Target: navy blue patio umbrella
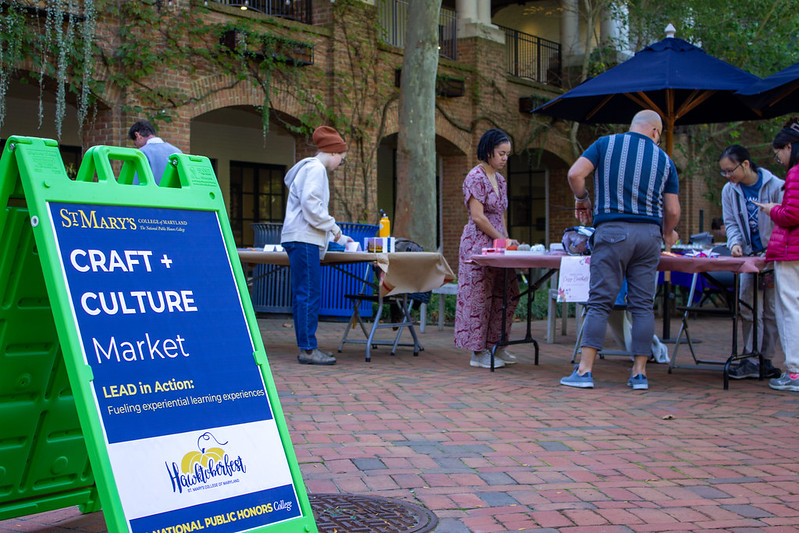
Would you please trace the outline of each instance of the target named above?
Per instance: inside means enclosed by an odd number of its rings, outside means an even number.
[[[628,123],[639,110],[650,109],[659,113],[664,120],[666,133],[666,152],[672,155],[674,126],[761,119],[760,113],[747,106],[735,92],[761,79],[708,54],[701,49],[679,38],[668,37],[637,52],[634,57],[583,83],[532,111],[539,114],[585,123],[600,123],[617,124]]]
[[[751,106],[762,114],[762,118],[771,118],[794,112],[799,112],[799,62],[791,66],[754,83],[738,92]]]

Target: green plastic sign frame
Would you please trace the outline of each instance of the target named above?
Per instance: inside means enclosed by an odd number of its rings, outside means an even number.
[[[18,234],[22,212],[32,233],[91,469],[82,479],[90,491],[93,477],[109,531],[152,532],[227,531],[316,532],[317,528],[281,408],[216,177],[207,157],[173,154],[159,186],[155,183],[146,158],[139,150],[98,145],[87,150],[75,181],[68,179],[55,140],[16,136],[9,138],[0,163],[0,198],[7,206],[0,230],[4,234],[10,229],[8,211],[13,206]],[[93,499],[82,486],[78,502],[90,509]]]

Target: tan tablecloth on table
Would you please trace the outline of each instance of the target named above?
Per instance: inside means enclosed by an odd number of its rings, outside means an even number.
[[[374,262],[384,273],[381,280],[381,291],[384,296],[407,293],[424,292],[437,288],[455,279],[455,275],[442,254],[435,252],[406,252],[384,253],[350,252],[327,252],[321,261],[321,265],[339,265],[355,263]],[[289,266],[288,255],[284,252],[267,252],[249,249],[239,249],[238,253],[241,263]]]

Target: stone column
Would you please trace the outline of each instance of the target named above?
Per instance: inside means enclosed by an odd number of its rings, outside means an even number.
[[[456,0],[457,21],[457,26],[458,38],[479,37],[497,42],[504,43],[504,33],[495,26],[491,24],[490,0]]]
[[[478,21],[482,24],[487,25],[491,25],[491,4],[490,0],[477,0],[477,9]]]
[[[466,27],[477,22],[478,20],[478,9],[477,0],[456,0],[457,24],[458,37],[465,36]]]
[[[579,25],[578,0],[561,0],[561,5],[562,11],[560,21],[560,29],[563,63],[565,67],[572,66],[580,63],[580,56],[581,52],[579,34]]]

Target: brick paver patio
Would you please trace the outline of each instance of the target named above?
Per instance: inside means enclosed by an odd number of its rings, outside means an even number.
[[[337,365],[328,367],[298,365],[289,319],[263,319],[260,324],[291,435],[309,493],[352,493],[396,498],[424,505],[439,517],[438,532],[491,532],[529,530],[558,532],[747,531],[799,532],[799,429],[796,424],[799,394],[773,391],[757,380],[731,381],[730,390],[724,392],[719,370],[677,369],[669,375],[665,365],[649,364],[650,391],[632,391],[626,387],[629,360],[611,356],[595,366],[595,390],[577,390],[558,385],[559,378],[569,373],[574,333],[558,337],[556,345],[541,344],[540,366],[532,365],[532,345],[512,346],[521,363],[494,372],[469,367],[467,354],[453,347],[451,326],[440,332],[433,326],[420,336],[425,349],[417,358],[406,347],[392,357],[385,346],[373,351],[371,364],[363,361],[363,345],[346,344]],[[0,522],[0,531],[105,531],[101,513],[81,516],[76,507]],[[697,347],[704,357],[724,358],[729,351],[729,320],[703,317],[692,325],[692,334],[704,341]],[[320,346],[334,351],[345,325],[341,323],[321,324]],[[545,338],[545,321],[534,323],[534,336]],[[688,348],[681,348],[681,362],[689,360]]]

